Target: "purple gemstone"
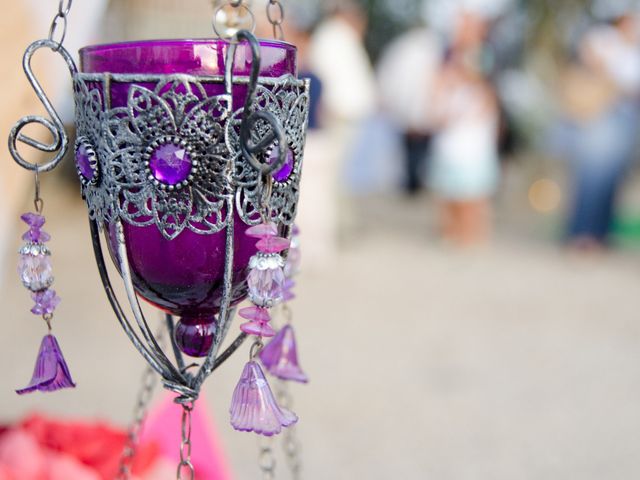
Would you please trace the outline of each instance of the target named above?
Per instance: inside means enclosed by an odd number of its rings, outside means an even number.
[[[37,228],[32,228],[26,232],[22,237],[23,240],[34,243],[45,243],[51,239],[50,235],[46,232]]]
[[[169,185],[176,185],[188,179],[192,169],[192,160],[187,147],[178,144],[170,143],[160,145],[154,149],[149,158],[149,167],[154,177],[162,183]]]
[[[177,323],[174,333],[174,337],[177,345],[182,352],[189,356],[198,358],[207,356],[213,344],[214,337],[216,330],[216,322],[210,318],[184,318]]]
[[[290,148],[287,146],[286,160],[283,166],[276,172],[273,175],[273,179],[279,182],[283,182],[287,180],[293,171],[294,167],[294,155]],[[269,159],[269,163],[273,164],[277,162],[280,154],[280,148],[277,144],[273,149],[270,155]]]
[[[96,171],[94,165],[91,164],[95,161],[95,153],[92,152],[86,144],[82,144],[77,148],[76,155],[76,164],[82,176],[85,180],[90,181],[94,179],[96,175]]]
[[[261,368],[257,362],[252,361],[246,364],[239,381],[234,391],[230,408],[231,424],[236,430],[249,432],[253,432],[267,436],[272,436],[281,432],[282,427],[287,427],[297,422],[298,418],[293,412],[279,407]]]
[[[25,223],[31,227],[36,229],[40,229],[44,224],[46,220],[44,216],[34,213],[28,213],[24,214],[20,217]]]
[[[18,268],[18,272],[22,281],[24,286],[30,290],[35,292],[46,289],[53,283],[52,267],[48,255],[39,255],[21,254]]]
[[[46,290],[32,293],[32,298],[35,303],[34,307],[30,310],[33,314],[38,315],[52,314],[61,300],[53,289],[48,289]]]

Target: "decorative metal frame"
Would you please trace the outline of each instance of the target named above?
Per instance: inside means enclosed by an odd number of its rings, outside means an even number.
[[[27,77],[51,118],[31,116],[20,119],[10,134],[9,149],[18,164],[37,173],[53,170],[65,155],[69,142],[60,119],[31,70],[30,64],[33,53],[42,48],[49,48],[63,57],[73,78],[76,107],[78,142],[90,148],[97,161],[96,179],[82,182],[82,194],[89,208],[90,229],[96,261],[104,289],[116,316],[129,339],[148,363],[161,377],[166,388],[179,394],[178,402],[186,405],[196,400],[205,379],[237,350],[247,337],[241,333],[226,350],[219,352],[234,315],[232,277],[235,212],[246,224],[255,225],[265,218],[262,205],[269,199],[270,210],[266,215],[283,226],[287,236],[295,218],[308,115],[309,83],[289,75],[278,78],[259,78],[260,52],[258,41],[251,33],[241,30],[229,44],[225,76],[91,74],[79,73],[70,55],[58,41],[42,40],[33,43],[25,53],[23,64]],[[195,374],[191,372],[173,338],[175,320],[167,313],[165,320],[171,339],[174,361],[161,348],[142,311],[133,283],[124,231],[124,223],[136,226],[155,225],[168,241],[187,229],[201,235],[210,235],[226,229],[225,264],[220,311],[212,348]],[[170,188],[149,177],[149,146],[161,137],[187,145],[195,167],[180,188]],[[128,318],[113,289],[104,256],[100,234],[107,223],[115,229],[117,267],[123,280],[135,325]],[[252,54],[252,71],[249,77],[234,77],[232,71],[238,41],[248,41]],[[45,152],[57,152],[53,159],[41,166],[27,162],[16,149],[18,141]],[[111,87],[117,83],[140,83],[155,85],[153,89],[131,84],[126,107],[111,107]],[[47,145],[23,135],[20,131],[29,123],[39,123],[51,132],[53,142]],[[272,177],[286,162],[287,148],[293,150],[295,162],[292,173],[281,183]],[[232,88],[236,85],[247,85],[247,97],[243,107],[233,105]],[[209,85],[224,85],[224,93],[210,96],[206,92]],[[279,148],[276,160],[270,163],[269,154],[277,144]]]

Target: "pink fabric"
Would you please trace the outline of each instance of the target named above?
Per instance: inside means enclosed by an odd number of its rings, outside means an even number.
[[[206,409],[206,402],[202,395],[192,413],[192,462],[196,470],[196,480],[232,480],[231,471],[223,453],[221,442],[216,434],[215,426]],[[167,394],[149,414],[144,427],[141,439],[141,444],[155,444],[162,459],[168,461],[167,465],[172,465],[174,473],[179,460],[182,408],[173,401],[173,395]]]

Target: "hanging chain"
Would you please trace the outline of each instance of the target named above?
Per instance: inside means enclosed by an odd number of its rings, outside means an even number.
[[[134,418],[128,430],[127,441],[120,462],[119,473],[115,480],[129,480],[131,477],[131,470],[134,457],[135,457],[140,436],[147,413],[148,407],[153,395],[154,390],[157,384],[157,377],[152,367],[147,366],[142,377],[142,387],[139,392],[134,410]]]
[[[295,424],[283,430],[283,447],[288,466],[293,480],[300,480],[302,467],[300,443],[296,434]],[[287,382],[282,381],[278,381],[276,385],[276,393],[279,405],[283,408],[291,410],[293,406],[293,400],[288,388]]]
[[[49,31],[48,39],[53,42],[57,43],[57,47],[53,50],[57,53],[60,49],[66,36],[68,24],[68,18],[72,5],[72,0],[59,0],[58,10],[51,23]],[[55,40],[57,36],[59,39]]]
[[[268,20],[273,28],[273,35],[275,39],[281,40],[285,39],[283,24],[285,17],[285,11],[283,5],[280,0],[269,0],[266,11]]]
[[[259,450],[258,463],[262,476],[263,480],[275,480],[275,473],[277,462],[272,448],[273,442],[273,438],[267,438],[261,437],[258,439],[259,445]]]
[[[191,461],[191,454],[192,446],[191,442],[192,420],[192,411],[194,407],[193,401],[188,403],[182,404],[183,410],[182,414],[181,431],[180,462],[177,469],[177,480],[195,480],[195,469]]]

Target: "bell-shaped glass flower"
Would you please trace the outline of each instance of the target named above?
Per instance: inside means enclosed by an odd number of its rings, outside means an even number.
[[[230,408],[231,424],[235,430],[258,433],[267,436],[272,436],[280,433],[283,427],[287,427],[297,422],[298,418],[294,413],[279,407],[261,368],[257,362],[251,360],[245,366],[240,379],[234,391]]]
[[[44,392],[50,392],[65,388],[75,388],[75,384],[72,379],[69,370],[58,343],[56,339],[53,335],[46,335],[42,341],[31,381],[27,387],[15,391],[20,395],[26,394],[38,390]]]
[[[262,350],[259,355],[260,359],[269,372],[271,374],[280,379],[296,381],[302,383],[308,383],[308,376],[303,372],[298,362],[297,349],[294,331],[292,325],[285,325],[278,333]]]

